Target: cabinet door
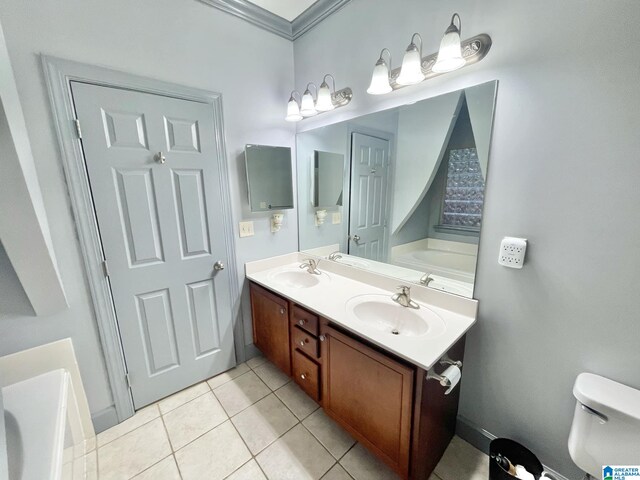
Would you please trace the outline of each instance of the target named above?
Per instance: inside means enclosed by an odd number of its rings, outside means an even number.
[[[253,325],[254,344],[264,355],[268,359],[288,375],[291,376],[291,367],[288,310],[288,301],[254,284],[250,284],[250,290]]]
[[[325,336],[322,346],[323,369],[323,405],[327,413],[339,423],[357,439],[371,450],[404,478],[408,478],[414,370],[403,364],[326,325],[322,325],[321,333]]]

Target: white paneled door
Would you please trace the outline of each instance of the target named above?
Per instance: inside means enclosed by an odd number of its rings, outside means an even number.
[[[388,188],[390,161],[389,156],[389,141],[384,139],[353,132],[352,137],[351,166],[351,184],[349,226],[349,253],[356,256],[373,260],[387,262],[387,242]]]
[[[72,94],[81,128],[82,143],[109,280],[135,408],[140,408],[181,389],[228,369],[235,364],[229,277],[223,266],[227,262],[225,238],[221,231],[225,220],[221,213],[220,170],[212,105],[208,104],[129,90],[72,82]]]

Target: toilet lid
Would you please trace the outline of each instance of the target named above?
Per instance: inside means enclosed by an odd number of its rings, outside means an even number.
[[[590,373],[581,373],[577,378],[573,389],[573,393],[576,399],[581,403],[607,416],[619,417],[624,416],[640,422],[640,391],[609,379]]]

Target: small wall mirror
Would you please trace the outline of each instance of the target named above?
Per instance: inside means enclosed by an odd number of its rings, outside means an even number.
[[[332,257],[335,261],[460,295],[472,297],[485,191],[497,80],[398,107],[297,134],[297,155],[299,195],[299,246],[301,251],[325,257],[334,252],[341,253]],[[328,222],[318,222],[318,208],[333,212]]]
[[[257,145],[246,145],[245,153],[248,187],[249,203],[252,212],[293,209],[292,161],[291,147],[284,147]]]
[[[312,206],[319,208],[332,209],[342,205],[344,170],[344,154],[326,152],[315,150],[314,152],[312,192]]]

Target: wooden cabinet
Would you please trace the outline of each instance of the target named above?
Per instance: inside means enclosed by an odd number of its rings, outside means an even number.
[[[369,347],[363,343],[328,326],[323,325],[320,332],[326,338],[322,345],[324,398],[323,406],[327,413],[339,423],[357,439],[375,453],[400,474],[406,478],[409,472],[414,373],[413,368],[397,361],[382,353]]]
[[[293,350],[293,377],[297,384],[312,398],[316,401],[320,401],[321,385],[320,365],[310,359],[298,350]]]
[[[426,371],[404,361],[351,333],[344,331],[312,312],[254,283],[250,285],[254,343],[266,357],[288,375],[336,421],[372,452],[405,479],[427,480],[446,449],[455,431],[460,386],[445,396],[445,388],[433,380],[426,380]],[[452,359],[463,360],[464,337],[446,353]],[[433,368],[441,374],[447,365],[438,364]]]
[[[289,328],[289,308],[288,301],[255,284],[250,284],[251,307],[252,311],[254,344],[267,358],[289,376],[291,375],[290,339]]]

